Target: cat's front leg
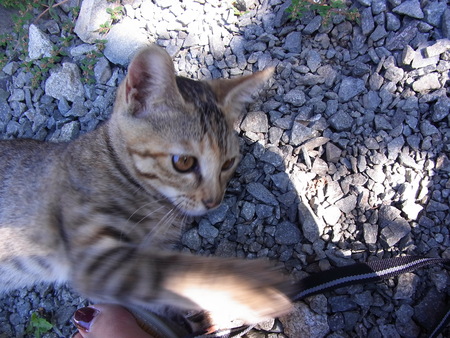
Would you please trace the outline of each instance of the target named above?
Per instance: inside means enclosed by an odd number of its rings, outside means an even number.
[[[146,251],[137,252],[135,248],[123,246],[109,249],[103,252],[79,257],[73,278],[76,288],[86,296],[97,301],[149,307],[153,304],[167,305],[182,309],[205,310],[210,313],[213,324],[223,327],[233,319],[239,319],[246,323],[256,323],[288,312],[292,306],[285,293],[288,285],[278,272],[272,270],[270,266],[259,261],[252,261]]]
[[[291,286],[285,279],[266,262],[235,259],[226,259],[213,257],[179,256],[179,270],[170,276],[165,287],[169,290],[190,300],[208,312],[209,322],[219,328],[228,328],[232,321],[237,320],[248,324],[257,323],[289,312],[291,308],[291,303],[287,295]]]

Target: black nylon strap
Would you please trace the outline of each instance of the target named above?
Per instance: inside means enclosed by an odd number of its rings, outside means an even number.
[[[406,256],[387,259],[376,260],[366,263],[357,263],[347,266],[340,267],[314,274],[298,282],[297,293],[292,299],[296,301],[311,295],[345,286],[371,282],[375,282],[405,273],[428,265],[441,263],[446,264],[450,264],[450,259],[420,257],[412,256]]]
[[[446,314],[443,315],[441,319],[436,326],[433,331],[430,335],[429,338],[436,338],[442,331],[450,322],[450,307],[449,307]]]

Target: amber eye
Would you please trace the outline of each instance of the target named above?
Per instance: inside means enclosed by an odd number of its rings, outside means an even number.
[[[231,158],[233,159],[230,159],[224,162],[224,164],[222,166],[222,171],[226,171],[232,168],[235,162],[235,158]]]
[[[175,155],[173,156],[172,157],[172,163],[175,170],[181,173],[185,173],[193,171],[197,165],[197,160],[195,157],[186,155]]]

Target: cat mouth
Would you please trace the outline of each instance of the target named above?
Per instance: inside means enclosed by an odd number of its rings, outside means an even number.
[[[174,206],[176,210],[185,215],[190,216],[200,216],[204,215],[208,212],[217,208],[222,202],[222,198],[210,199],[203,200],[198,197],[194,195],[185,194],[181,194],[174,191],[174,189],[169,189],[165,188],[160,190],[160,193]]]
[[[218,199],[209,199],[205,200],[203,199],[199,201],[195,199],[188,196],[184,196],[184,197],[180,203],[180,199],[178,204],[174,203],[179,210],[185,214],[189,216],[201,216],[207,214],[207,213],[216,209],[220,206],[222,202],[222,198]]]
[[[190,207],[192,206],[181,205],[183,206],[177,205],[179,206],[176,206],[179,211],[188,216],[201,216],[206,214],[209,210],[205,207],[201,205],[194,206]]]
[[[195,201],[187,196],[183,195],[182,196],[170,197],[168,198],[178,211],[188,216],[201,216],[207,213],[208,209],[203,203]]]

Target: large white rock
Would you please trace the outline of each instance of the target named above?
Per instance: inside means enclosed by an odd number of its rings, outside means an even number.
[[[99,27],[110,19],[110,15],[105,10],[110,7],[114,7],[114,4],[110,4],[107,0],[83,0],[82,3],[79,15],[75,26],[74,31],[84,43],[93,43],[97,39],[104,39],[105,37],[98,32]]]
[[[47,35],[43,33],[40,29],[33,24],[31,24],[29,28],[29,35],[28,52],[29,58],[33,60],[38,59],[42,57],[51,57],[51,53],[53,49],[53,45]]]
[[[103,35],[99,34],[98,30],[103,23],[110,21],[110,16],[106,11],[107,8],[113,8],[115,5],[110,3],[106,0],[83,0],[80,12],[74,31],[85,43],[93,43],[98,39],[107,39],[104,55],[113,63],[124,66],[128,65],[131,58],[137,50],[148,43],[148,35],[143,27],[142,27],[135,21],[125,16],[119,23],[114,23],[107,34]]]
[[[134,20],[125,17],[121,22],[113,25],[110,31],[106,36],[107,42],[105,47],[104,54],[112,63],[118,64],[126,67],[136,51],[149,43],[147,34],[143,28]]]
[[[83,85],[80,78],[80,72],[78,67],[76,64],[65,62],[67,63],[63,63],[62,68],[51,73],[50,77],[46,80],[45,85],[45,94],[60,100],[63,98],[69,101],[73,102],[77,97],[84,96],[84,90]]]

